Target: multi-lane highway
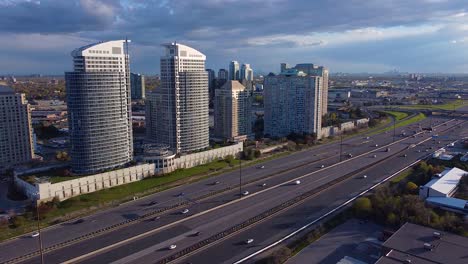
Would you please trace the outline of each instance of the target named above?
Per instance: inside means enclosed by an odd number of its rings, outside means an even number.
[[[123,205],[86,218],[80,223],[68,223],[50,228],[43,233],[44,248],[49,248],[45,255],[46,263],[58,263],[70,260],[74,262],[96,263],[117,261],[121,263],[150,263],[171,256],[178,251],[203,241],[234,226],[245,222],[272,208],[276,207],[349,174],[350,179],[310,196],[302,203],[298,203],[255,225],[216,244],[210,244],[186,258],[195,263],[205,263],[213,258],[209,263],[233,262],[262,246],[270,240],[288,232],[302,222],[296,221],[294,217],[283,217],[286,212],[310,205],[302,211],[307,217],[303,220],[312,219],[384,176],[427,154],[424,143],[408,150],[408,147],[426,140],[433,147],[429,134],[406,138],[396,137],[397,142],[389,147],[389,152],[385,145],[392,142],[392,133],[372,136],[368,138],[360,136],[345,141],[343,145],[343,158],[346,162],[338,163],[339,143],[325,145],[252,167],[243,169],[242,174],[244,185],[242,191],[249,191],[248,195],[239,200],[239,172],[227,173],[214,178],[162,192],[141,200]],[[0,245],[0,261],[4,261],[37,251],[37,238],[22,237]],[[177,205],[181,203],[187,203],[172,210],[167,210],[143,220],[133,222],[105,232],[96,232],[106,227],[130,219],[134,219],[148,212]],[[240,237],[246,232],[253,237],[257,229],[264,227],[270,221],[278,221],[282,217],[290,222],[276,226],[273,233],[265,233],[260,230],[253,243],[247,246],[241,245],[246,238]],[[57,246],[53,251],[50,247],[92,232],[97,233],[65,246]],[[457,121],[448,121],[447,126],[441,124],[439,133],[452,127],[454,131],[464,131],[456,125]],[[397,135],[404,129],[409,135],[418,128],[414,125],[410,128],[398,128]],[[31,258],[17,259],[26,263],[36,263],[39,259],[35,256]],[[177,249],[171,250],[166,249],[171,245],[177,245]],[[293,183],[297,178],[302,182],[298,186]],[[434,119],[433,123],[441,123],[444,119]],[[215,191],[219,191],[217,195],[207,196]],[[402,150],[407,152],[407,157],[403,157]],[[188,209],[188,214],[181,213],[184,209]],[[423,127],[429,121],[423,121]],[[269,236],[265,240],[262,235]],[[367,177],[361,177],[366,173]]]

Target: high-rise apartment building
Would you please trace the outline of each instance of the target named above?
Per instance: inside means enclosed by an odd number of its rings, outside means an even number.
[[[322,84],[323,78],[318,76],[312,76],[296,69],[287,69],[280,74],[275,76],[266,76],[264,82],[264,108],[265,114],[264,119],[265,125],[264,134],[273,137],[284,137],[292,133],[296,133],[300,134],[305,133],[310,134],[314,133],[319,134],[321,129],[322,93]]]
[[[148,95],[146,106],[146,114],[147,136],[149,140],[159,144],[163,144],[168,146],[177,153],[183,153],[203,149],[209,147],[209,125],[208,74],[205,70],[205,62],[206,58],[204,54],[190,47],[177,43],[163,44],[165,48],[165,53],[161,58],[161,86],[153,92]]]
[[[133,159],[133,150],[131,112],[129,57],[127,51],[128,40],[117,40],[88,45],[77,49],[72,52],[74,71],[65,73],[67,94],[68,116],[70,136],[70,149],[72,170],[77,173],[82,174],[94,173],[124,165]]]
[[[250,109],[251,105],[251,99],[250,94],[242,84],[238,81],[229,80],[219,89],[215,90],[214,109],[215,116],[214,121],[214,132],[216,137],[230,140],[242,135],[247,135],[251,134],[251,124],[250,117],[251,113]]]
[[[253,71],[249,64],[242,64],[241,70],[241,74],[240,79],[242,80],[253,81]]]
[[[145,99],[145,80],[144,75],[135,73],[131,73],[130,77],[131,89],[131,99],[134,100],[138,100]]]
[[[229,80],[240,80],[240,73],[239,62],[235,61],[231,61],[229,65]]]
[[[208,83],[209,95],[209,99],[212,100],[214,96],[215,84],[215,71],[211,69],[206,69],[206,71],[208,74]]]
[[[25,98],[25,94],[15,93],[11,88],[4,86],[0,86],[0,172],[3,172],[19,164],[31,161],[34,156],[30,107]]]
[[[311,76],[318,76],[323,78],[322,97],[323,102],[322,107],[322,115],[325,115],[327,113],[328,103],[328,97],[329,75],[329,70],[322,66],[318,66],[310,63],[304,63],[302,64],[297,64],[294,68],[300,71],[302,71]]]
[[[227,80],[229,78],[228,71],[229,70],[223,69],[219,69],[218,74],[218,79],[221,80]]]

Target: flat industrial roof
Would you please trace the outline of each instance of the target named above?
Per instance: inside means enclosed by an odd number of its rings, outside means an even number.
[[[14,93],[13,89],[7,86],[0,85],[0,93]]]
[[[391,250],[386,256],[383,256],[384,260],[376,263],[382,264],[395,263],[390,260],[399,260],[401,264],[408,259],[413,263],[439,263],[462,264],[468,263],[468,238],[426,227],[410,223],[406,223],[386,241],[384,242],[383,247]],[[423,245],[428,242],[432,247],[432,250],[426,249]],[[438,232],[442,235],[439,238],[435,236],[433,232]],[[386,263],[385,258],[390,258]]]
[[[441,174],[442,176],[438,179],[433,180],[426,184],[425,186],[435,190],[441,193],[448,194],[455,188],[456,188],[460,180],[464,175],[468,173],[468,172],[464,171],[455,167],[453,168],[444,170]]]
[[[468,213],[468,209],[465,209],[465,206],[468,202],[468,201],[461,199],[450,197],[427,197],[426,202],[436,205],[440,206],[444,206],[460,210],[466,210]]]

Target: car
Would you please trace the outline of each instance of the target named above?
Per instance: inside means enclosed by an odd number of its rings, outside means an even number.
[[[268,184],[264,183],[260,185],[262,186],[260,187],[263,187],[268,186],[266,185]]]
[[[182,192],[176,195],[177,197],[181,197],[185,195],[186,194]]]
[[[168,248],[170,250],[172,250],[176,248],[177,246],[175,244],[171,244]]]
[[[349,158],[352,158],[353,156],[350,152],[348,155]]]
[[[386,150],[386,152],[389,152],[390,150],[391,149],[387,147]]]
[[[199,231],[198,231],[194,233],[193,236],[198,236],[202,233]]]
[[[158,216],[154,218],[153,217],[152,221],[156,221],[160,219],[160,216]]]
[[[220,181],[216,181],[212,183],[212,185],[216,185],[220,184]]]
[[[242,195],[247,196],[245,195],[249,195],[249,192],[248,191],[244,191],[243,190]]]
[[[261,167],[260,165],[260,169],[264,169],[265,167],[263,164]]]
[[[35,232],[31,234],[31,237],[34,238],[39,236],[40,235],[39,232]]]
[[[421,150],[416,151],[419,153],[421,153]]]
[[[378,156],[374,154],[373,157],[374,158],[376,158]]]
[[[150,201],[152,202],[148,203],[148,206],[156,205],[158,203],[155,201]]]
[[[246,244],[250,244],[254,242],[254,239],[250,238],[246,240],[245,243]]]
[[[323,168],[326,166],[324,165],[319,166],[322,168]]]
[[[301,181],[299,180],[297,180],[293,183],[296,185],[300,185],[301,183]]]
[[[404,154],[403,157],[407,157],[407,154]]]
[[[181,211],[181,214],[187,214],[189,211],[189,209],[185,209]]]
[[[380,145],[376,144],[375,143],[375,147],[378,147]]]
[[[73,224],[79,224],[84,222],[84,219],[79,219],[75,221],[74,220]]]
[[[362,178],[365,179],[367,178],[367,175],[363,175]]]
[[[368,136],[365,138],[368,140],[371,138]]]

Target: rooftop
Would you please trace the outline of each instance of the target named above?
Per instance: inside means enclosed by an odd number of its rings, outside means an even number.
[[[378,264],[401,263],[439,263],[466,264],[468,259],[468,238],[426,227],[409,223],[406,223],[385,242],[382,246],[389,252],[377,262]]]
[[[11,93],[14,93],[13,89],[7,86],[0,85],[0,94],[4,94],[9,93],[7,94]]]
[[[429,187],[444,194],[448,194],[455,188],[456,188],[460,180],[464,175],[468,173],[468,172],[464,171],[455,167],[451,169],[450,168],[443,171],[440,178],[432,180],[424,186]]]
[[[438,206],[446,207],[457,210],[459,211],[468,213],[468,202],[465,200],[456,198],[448,197],[428,197],[425,201],[429,203]]]

